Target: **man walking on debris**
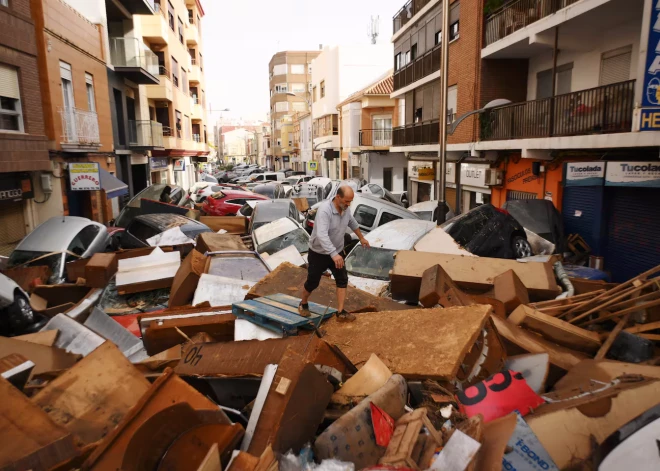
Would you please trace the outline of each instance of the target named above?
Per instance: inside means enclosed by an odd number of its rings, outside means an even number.
[[[344,237],[348,226],[356,234],[364,247],[369,247],[369,243],[362,234],[355,219],[350,211],[350,205],[354,198],[354,190],[349,186],[340,186],[335,197],[330,201],[323,202],[317,211],[313,230],[309,244],[308,261],[308,276],[304,286],[301,302],[298,309],[301,316],[306,317],[310,315],[308,300],[312,292],[319,286],[321,277],[326,270],[330,269],[336,281],[337,297],[338,321],[353,321],[355,316],[345,311],[344,306],[348,277],[344,262]]]

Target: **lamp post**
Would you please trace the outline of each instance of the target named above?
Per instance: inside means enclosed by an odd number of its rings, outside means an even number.
[[[437,223],[440,226],[445,220],[449,209],[445,200],[446,170],[447,123],[447,113],[448,90],[449,38],[449,0],[443,0],[442,15],[442,22],[443,26],[441,32],[442,36],[441,47],[441,96],[440,105],[439,156],[438,154],[439,162],[436,178],[438,182],[438,193]]]

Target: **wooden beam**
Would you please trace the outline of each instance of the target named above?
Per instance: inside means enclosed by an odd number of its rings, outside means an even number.
[[[544,301],[534,303],[529,304],[537,309],[546,307],[567,306],[574,304],[578,301],[588,300],[600,294],[605,292],[605,290],[600,290],[591,292],[578,295],[567,298]]]
[[[619,317],[631,313],[657,306],[660,306],[660,299],[634,306],[629,308],[614,312],[590,321],[581,324],[583,327],[597,323],[607,320]]]
[[[655,321],[657,322],[653,322],[645,324],[639,324],[633,327],[632,327],[625,329],[626,332],[633,333],[633,334],[650,331],[651,330],[660,329],[660,321]]]
[[[623,329],[627,323],[631,314],[627,314],[620,320],[616,326],[612,331],[605,342],[601,347],[594,358],[596,360],[602,360],[610,349],[616,338]]]
[[[653,281],[649,281],[637,287],[633,287],[627,290],[605,302],[585,312],[570,320],[569,322],[573,324],[584,318],[609,306],[613,305],[629,296],[631,296],[639,292],[645,288],[653,284]],[[566,316],[574,310],[572,310],[562,315]]]

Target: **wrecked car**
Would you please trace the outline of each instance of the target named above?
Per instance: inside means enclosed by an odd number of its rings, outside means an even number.
[[[46,323],[46,319],[42,316],[36,314],[32,309],[29,302],[29,295],[18,286],[13,280],[0,273],[0,335],[5,336],[19,335],[37,331]]]
[[[252,237],[255,251],[260,254],[266,253],[271,255],[292,245],[302,254],[308,253],[309,247],[309,235],[295,219],[288,217],[271,222],[260,227],[252,232]]]
[[[300,222],[304,219],[296,207],[294,202],[290,199],[277,199],[279,200],[257,201],[250,216],[250,223],[248,233],[251,233],[258,228],[275,220],[289,217],[296,221]]]
[[[198,234],[205,232],[212,232],[211,228],[200,222],[184,216],[176,214],[148,214],[135,217],[126,229],[119,233],[119,237],[117,245],[123,248],[132,248],[149,247],[150,245],[147,240],[155,236],[175,227],[179,227],[183,233],[189,238],[194,240]]]
[[[167,184],[155,184],[146,188],[133,197],[120,213],[116,219],[110,222],[110,226],[126,228],[133,218],[142,213],[141,208],[141,200],[144,199],[152,200],[176,205],[183,204],[188,200],[186,192],[179,186]]]
[[[248,191],[236,190],[223,190],[210,195],[202,205],[202,211],[208,215],[213,216],[228,216],[235,215],[248,200],[264,200],[269,199],[265,196]]]

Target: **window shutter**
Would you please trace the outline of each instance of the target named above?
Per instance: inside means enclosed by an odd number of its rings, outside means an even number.
[[[85,79],[87,84],[93,85],[93,76],[90,74],[89,73],[85,73]]]
[[[72,81],[72,77],[71,66],[68,64],[64,62],[60,62],[60,77],[69,81]]]
[[[627,46],[627,47],[604,53],[601,60],[600,86],[623,82],[629,80],[630,76],[630,69],[632,53],[632,46]]]
[[[455,22],[459,21],[460,15],[460,4],[461,3],[457,2],[450,8],[450,19],[449,23],[450,25],[455,23]]]
[[[20,99],[20,91],[18,82],[18,78],[16,69],[4,65],[0,65],[0,96],[16,99]]]

